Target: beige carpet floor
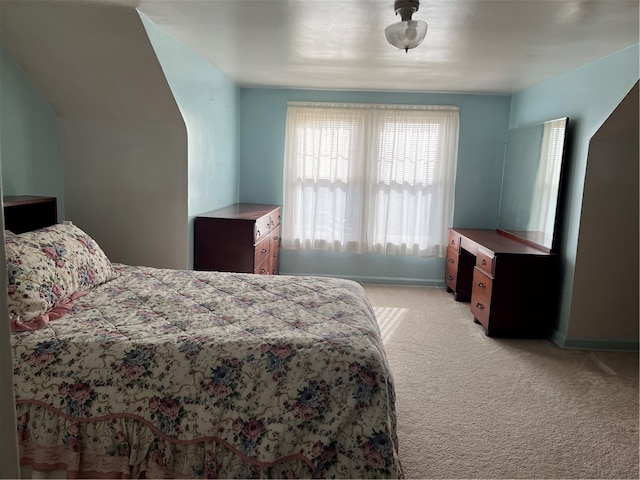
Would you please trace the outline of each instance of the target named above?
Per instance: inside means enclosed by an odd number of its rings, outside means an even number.
[[[377,314],[396,386],[400,456],[407,478],[477,478],[526,479],[593,478],[638,479],[639,439],[638,353],[594,352],[562,349],[547,340],[494,339],[486,336],[480,325],[475,324],[467,303],[456,302],[444,289],[434,288],[364,285]]]

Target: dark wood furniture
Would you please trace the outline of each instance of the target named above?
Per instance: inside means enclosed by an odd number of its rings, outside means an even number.
[[[3,197],[4,222],[4,229],[8,230],[16,234],[22,233],[41,228],[57,223],[57,197],[35,196],[22,195],[24,196],[7,196]]]
[[[556,310],[556,303],[558,261],[557,256],[544,249],[537,248],[503,232],[494,230],[450,228],[448,249],[447,247],[445,281],[447,290],[453,292],[455,300],[471,301],[471,310],[475,321],[483,326],[488,336],[526,337],[542,337],[546,335],[549,323]]]
[[[280,224],[280,207],[275,205],[247,204],[235,204],[196,216],[194,230],[194,270],[205,270],[226,271],[263,274],[279,274]]]

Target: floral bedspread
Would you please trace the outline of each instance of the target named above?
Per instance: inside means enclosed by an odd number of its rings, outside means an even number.
[[[39,330],[12,334],[15,390],[21,463],[37,470],[66,469],[69,475],[100,477],[243,477],[397,478],[403,476],[397,452],[394,388],[375,317],[362,288],[355,282],[329,278],[276,276],[171,270],[115,265],[120,275],[78,299],[70,313]]]

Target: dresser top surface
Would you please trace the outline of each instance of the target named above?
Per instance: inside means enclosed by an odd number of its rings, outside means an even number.
[[[16,196],[3,196],[3,206],[11,206],[27,204],[41,203],[52,202],[56,200],[56,197],[45,196],[25,195],[20,195]]]
[[[456,232],[462,236],[484,248],[496,254],[505,254],[536,255],[547,256],[551,255],[548,251],[533,247],[500,232],[496,230],[480,229],[451,228],[451,230]]]
[[[198,215],[196,216],[199,217],[233,219],[244,220],[255,220],[263,216],[268,214],[274,210],[280,208],[280,205],[251,204],[247,203],[239,203],[225,207]]]

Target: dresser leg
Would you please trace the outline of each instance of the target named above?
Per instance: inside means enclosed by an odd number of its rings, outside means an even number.
[[[474,317],[474,323],[477,324],[481,325],[484,331],[487,336],[492,336],[490,332],[489,328],[485,328],[485,327],[478,319]]]

